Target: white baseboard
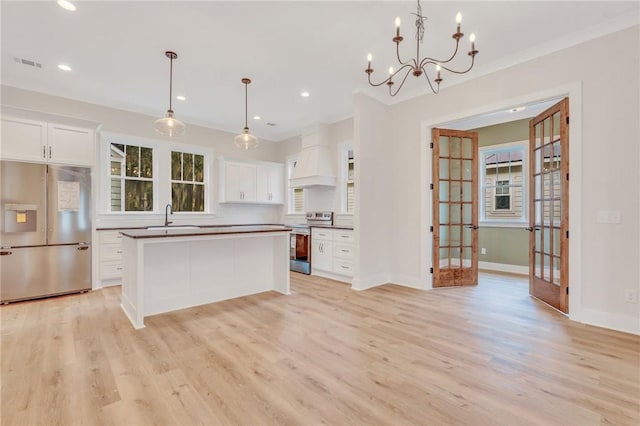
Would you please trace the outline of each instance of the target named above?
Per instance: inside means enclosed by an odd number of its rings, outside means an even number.
[[[352,289],[360,291],[386,284],[390,282],[389,276],[385,275],[378,275],[376,276],[368,277],[364,279],[356,278],[352,279]]]
[[[482,269],[503,272],[518,274],[527,275],[529,274],[529,266],[505,264],[489,262],[480,261],[477,268]]]
[[[588,308],[582,308],[580,318],[577,320],[583,323],[596,326],[633,334],[640,335],[640,318],[631,316],[615,314],[610,313]]]
[[[405,275],[399,274],[393,274],[390,278],[390,283],[395,284],[406,287],[411,288],[423,290],[427,289],[426,282],[424,282],[419,278],[412,276]]]

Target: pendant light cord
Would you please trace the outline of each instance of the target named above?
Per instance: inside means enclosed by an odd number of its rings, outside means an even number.
[[[248,102],[247,87],[248,83],[245,82],[245,129],[248,129],[248,105],[247,107]]]
[[[173,55],[170,55],[170,94],[169,111],[173,112],[172,107],[172,69],[173,59]]]

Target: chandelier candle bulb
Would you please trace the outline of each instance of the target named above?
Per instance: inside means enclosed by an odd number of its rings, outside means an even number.
[[[400,28],[401,20],[399,16],[395,18],[396,33],[396,37],[399,37],[400,35]]]
[[[462,20],[462,16],[460,12],[458,12],[456,16],[456,19],[457,29],[456,33],[460,33],[461,24]]]

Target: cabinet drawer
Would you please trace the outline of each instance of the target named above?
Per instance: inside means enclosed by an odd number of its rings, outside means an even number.
[[[105,261],[100,263],[100,279],[109,279],[122,277],[123,273],[123,266],[121,261]]]
[[[101,260],[107,260],[111,259],[116,260],[121,260],[123,251],[122,250],[122,244],[102,244],[100,248],[100,256]]]
[[[339,243],[353,243],[354,240],[353,231],[347,230],[334,230],[333,233],[333,238],[334,242]]]
[[[353,259],[353,246],[349,244],[335,244],[333,253],[335,258],[345,259],[349,260]]]
[[[332,241],[333,237],[333,231],[324,229],[313,228],[312,231],[312,239]]]
[[[100,231],[100,239],[101,243],[108,244],[114,244],[116,243],[121,244],[123,236],[120,233],[120,231],[114,230],[112,231]]]
[[[340,259],[334,259],[333,268],[333,272],[336,274],[345,275],[343,276],[353,277],[353,264],[349,261],[344,260]]]

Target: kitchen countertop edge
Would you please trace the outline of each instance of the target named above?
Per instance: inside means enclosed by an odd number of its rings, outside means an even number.
[[[134,239],[185,237],[195,237],[217,235],[230,235],[237,234],[260,233],[290,232],[291,228],[284,225],[233,225],[236,226],[245,226],[252,229],[239,229],[229,230],[230,225],[227,226],[217,226],[201,227],[196,229],[184,230],[151,230],[144,228],[138,228],[127,230],[119,233],[125,236]],[[274,230],[275,226],[281,227]],[[214,230],[210,228],[219,228]]]

